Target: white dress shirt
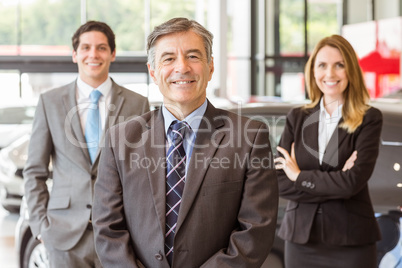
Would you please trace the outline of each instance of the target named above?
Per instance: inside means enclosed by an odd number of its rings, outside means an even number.
[[[342,104],[338,105],[338,108],[334,111],[332,115],[327,112],[324,106],[323,98],[321,98],[320,105],[319,125],[318,136],[319,154],[319,158],[320,166],[322,163],[322,159],[329,141],[338,125],[339,121],[342,117]]]
[[[85,136],[85,129],[88,109],[91,103],[90,97],[90,93],[95,89],[90,86],[83,81],[78,76],[77,82],[76,101],[77,99],[78,110],[82,129]],[[110,77],[96,89],[103,93],[99,100],[99,109],[101,120],[103,130],[105,127],[106,118],[108,111],[107,107],[109,106],[111,99],[112,82]]]

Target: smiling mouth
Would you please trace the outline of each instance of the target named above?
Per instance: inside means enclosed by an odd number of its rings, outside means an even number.
[[[338,82],[339,81],[333,82],[326,81],[325,83],[324,81],[325,84],[329,86],[333,86],[337,84]]]
[[[99,66],[102,64],[98,63],[87,63],[87,65],[92,66]]]
[[[196,81],[176,81],[172,83],[175,84],[180,85],[189,84],[194,82]]]

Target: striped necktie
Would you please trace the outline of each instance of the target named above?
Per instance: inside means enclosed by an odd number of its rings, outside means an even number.
[[[166,194],[166,223],[165,246],[165,251],[168,262],[172,264],[174,248],[173,243],[175,234],[175,230],[181,201],[182,194],[184,189],[186,165],[186,155],[183,144],[183,141],[186,130],[189,127],[186,122],[173,121],[170,127],[171,129],[170,135],[172,143],[168,149],[167,158]]]
[[[92,163],[94,162],[97,154],[99,142],[102,130],[100,119],[99,108],[98,103],[100,98],[103,94],[98,90],[93,90],[90,94],[91,103],[89,107],[87,117],[85,129],[85,138],[88,146],[88,150]]]

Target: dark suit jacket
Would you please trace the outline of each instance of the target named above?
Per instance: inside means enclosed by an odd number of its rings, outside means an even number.
[[[186,181],[176,229],[174,248],[173,267],[260,267],[272,245],[275,233],[278,197],[277,181],[269,141],[269,134],[265,125],[216,108],[209,103],[198,131],[186,177]],[[106,139],[106,147],[102,153],[98,179],[95,185],[95,199],[93,211],[93,217],[97,252],[104,267],[169,267],[164,252],[165,222],[165,211],[166,141],[162,111],[154,111],[110,129]]]
[[[25,193],[30,217],[29,222],[34,237],[40,234],[45,242],[60,250],[68,250],[77,244],[86,229],[90,218],[93,199],[93,186],[97,176],[99,153],[93,165],[91,163],[79,117],[76,99],[76,81],[65,86],[52,90],[41,95],[36,110],[30,142],[27,162],[24,170],[25,186]],[[111,101],[115,109],[110,110],[106,118],[105,128],[132,117],[149,111],[149,104],[146,98],[112,82]],[[49,165],[51,159],[53,174],[53,182],[51,194],[49,194],[46,183],[49,176]],[[103,142],[101,140],[100,149]]]
[[[338,127],[331,138],[324,153],[322,165],[319,164],[318,151],[318,138],[319,104],[315,108],[306,110],[299,108],[294,109],[288,114],[286,126],[279,145],[290,152],[292,143],[295,143],[296,159],[301,171],[295,183],[290,181],[282,170],[278,170],[280,196],[289,200],[279,232],[279,236],[283,239],[302,244],[308,241],[312,224],[318,208],[321,207],[324,230],[323,237],[325,242],[335,245],[359,245],[376,242],[381,237],[374,214],[368,188],[368,181],[373,171],[378,154],[382,124],[382,115],[380,111],[372,107],[366,112],[362,123],[355,132],[350,134]],[[342,172],[343,166],[355,149],[359,153],[352,169]]]

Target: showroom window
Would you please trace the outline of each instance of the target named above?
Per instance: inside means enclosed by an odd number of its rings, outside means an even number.
[[[76,65],[71,62],[71,36],[80,24],[88,20],[101,20],[111,25],[116,34],[117,52],[117,60],[111,66],[111,73],[124,73],[133,80],[126,83],[132,86],[138,82],[137,74],[142,74],[140,80],[148,85],[148,96],[152,82],[147,73],[145,48],[146,38],[154,26],[172,17],[181,16],[197,20],[214,34],[214,54],[215,72],[208,88],[208,93],[221,97],[248,100],[252,95],[261,96],[269,96],[269,101],[281,97],[288,100],[305,98],[303,74],[304,66],[309,54],[315,45],[322,37],[332,34],[340,34],[342,26],[347,23],[359,23],[389,16],[400,16],[402,9],[394,0],[392,4],[382,5],[382,0],[200,0],[73,0],[0,0],[0,69],[2,82],[7,79],[8,88],[18,89],[11,94],[21,97],[26,96],[27,92],[23,87],[23,74],[38,73],[77,73]],[[0,89],[0,100],[9,95],[4,89]],[[32,88],[40,88],[40,85],[31,85]]]
[[[259,0],[254,8],[259,27],[255,34],[256,41],[254,45],[254,61],[252,64],[254,69],[252,81],[256,81],[251,90],[251,94],[259,96],[275,96],[280,97],[285,100],[304,100],[306,96],[304,88],[304,66],[310,53],[318,41],[325,36],[336,34],[340,34],[343,23],[344,8],[345,0]],[[266,18],[261,23],[261,17]]]
[[[3,85],[7,84],[7,90],[0,90],[0,99],[15,98],[29,99],[38,97],[40,93],[75,79],[77,75],[77,66],[72,63],[71,56],[72,52],[71,37],[80,24],[88,20],[99,20],[108,23],[116,34],[116,42],[117,58],[111,67],[111,76],[119,83],[152,99],[161,99],[154,91],[149,89],[152,80],[148,77],[146,62],[146,38],[155,26],[172,17],[186,17],[197,20],[204,25],[208,24],[207,11],[210,0],[174,0],[170,1],[160,0],[106,0],[102,1],[90,0],[0,0],[0,77]]]
[[[72,33],[80,24],[80,10],[80,1],[58,0],[51,1],[41,0],[0,0],[0,30],[0,55],[68,55],[72,52],[70,47]],[[7,27],[2,26],[7,25]]]
[[[146,38],[153,27],[172,17],[187,17],[206,22],[206,0],[174,0],[170,1],[160,0],[138,0],[134,1],[120,0],[106,0],[102,1],[90,0],[73,1],[69,0],[0,0],[0,46],[0,55],[71,55],[71,39],[72,35],[82,22],[89,20],[100,20],[110,24],[116,35],[117,51],[121,54],[136,52],[145,52],[145,42]]]

